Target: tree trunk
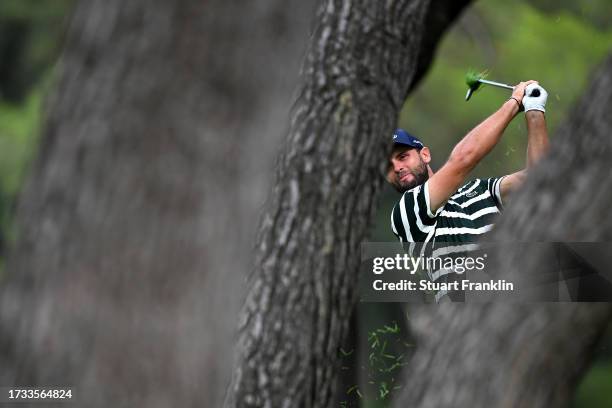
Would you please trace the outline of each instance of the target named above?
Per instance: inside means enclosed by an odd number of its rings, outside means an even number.
[[[382,2],[328,0],[322,2],[317,14],[317,24],[303,69],[299,98],[296,104],[286,145],[280,159],[275,189],[261,226],[255,270],[250,280],[248,295],[241,316],[237,364],[226,406],[281,407],[328,407],[333,399],[338,369],[338,352],[355,300],[359,261],[360,245],[365,239],[383,180],[382,172],[398,113],[417,76],[424,70],[423,58],[430,59],[429,51],[422,48],[435,45],[444,30],[469,1],[432,2],[425,0]]]
[[[434,308],[421,308],[419,313],[412,311],[412,325],[418,339],[418,349],[406,373],[405,388],[397,406],[432,407],[570,407],[577,382],[592,358],[594,346],[612,317],[612,308],[608,303],[504,304],[447,304]],[[609,170],[612,153],[612,117],[608,114],[612,101],[612,55],[605,62],[553,142],[550,154],[533,170],[524,188],[513,197],[491,238],[501,242],[609,241],[612,236],[612,219],[608,215],[612,194],[612,175]],[[527,267],[530,259],[525,259],[499,274],[512,273]]]
[[[196,0],[155,1],[81,0],[75,10],[61,62],[61,78],[42,137],[40,152],[18,210],[19,238],[8,264],[8,277],[0,293],[0,383],[4,385],[61,385],[74,387],[80,406],[221,406],[231,367],[231,338],[237,316],[243,276],[255,229],[254,220],[267,187],[265,176],[270,157],[285,126],[291,92],[314,6],[304,1],[203,2]]]

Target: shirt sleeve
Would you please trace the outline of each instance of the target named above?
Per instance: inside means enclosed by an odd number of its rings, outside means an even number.
[[[495,204],[500,211],[504,210],[503,209],[503,204],[500,187],[501,187],[501,182],[505,176],[498,178],[491,178],[487,179],[487,184],[489,192]]]
[[[399,201],[394,207],[391,216],[391,224],[393,232],[401,242],[426,242],[428,235],[433,233],[437,217],[442,210],[441,208],[434,212],[431,211],[428,190],[428,182],[405,192]]]

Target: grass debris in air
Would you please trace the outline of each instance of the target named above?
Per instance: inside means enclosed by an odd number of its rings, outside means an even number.
[[[488,74],[487,70],[480,72],[476,72],[475,70],[471,69],[466,73],[465,79],[466,77],[466,83],[471,90],[475,91],[483,84],[479,82],[479,79],[485,79]]]

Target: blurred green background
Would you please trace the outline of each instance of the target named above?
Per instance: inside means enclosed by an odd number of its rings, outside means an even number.
[[[553,144],[555,132],[583,90],[593,69],[612,48],[612,2],[608,0],[573,1],[569,0],[543,0],[521,1],[483,0],[475,3],[446,36],[439,49],[431,70],[407,102],[401,114],[399,124],[422,139],[432,149],[434,170],[442,164],[457,141],[470,129],[500,106],[510,96],[508,91],[489,87],[481,88],[468,103],[464,101],[466,89],[464,77],[468,68],[489,70],[489,79],[513,84],[521,80],[536,79],[548,90],[547,119]],[[73,0],[1,0],[0,5],[0,263],[15,233],[12,223],[16,199],[36,150],[46,98],[53,86],[54,74]],[[598,357],[579,387],[574,407],[612,407],[612,332],[608,334],[597,350]],[[502,141],[476,170],[474,177],[500,176],[520,169],[524,163],[526,143],[525,125],[519,115],[509,127]],[[395,240],[389,229],[389,213],[398,194],[386,188],[371,237],[375,241]],[[367,316],[364,321],[378,320]]]

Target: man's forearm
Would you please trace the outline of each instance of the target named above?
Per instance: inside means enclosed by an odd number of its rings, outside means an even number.
[[[548,136],[544,113],[537,110],[533,110],[525,113],[528,133],[527,160],[527,168],[531,167],[548,151],[549,145]]]
[[[518,112],[519,108],[516,100],[510,99],[503,104],[501,108],[486,119],[466,135],[454,148],[449,158],[449,161],[454,161],[460,164],[460,168],[467,173],[473,169],[493,148],[499,141],[505,129]]]

